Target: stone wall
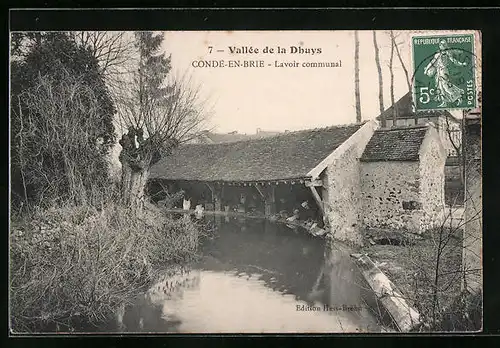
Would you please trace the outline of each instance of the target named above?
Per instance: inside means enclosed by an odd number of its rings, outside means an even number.
[[[361,191],[362,215],[361,220],[364,227],[373,228],[408,229],[414,231],[418,231],[420,226],[420,221],[422,214],[422,202],[419,195],[420,187],[420,183],[419,162],[392,162],[361,162]]]
[[[357,245],[362,245],[362,237],[359,223],[360,219],[361,198],[360,165],[359,159],[363,152],[374,131],[378,125],[375,121],[370,121],[363,126],[345,142],[334,151],[326,160],[326,169],[323,170],[320,176],[323,182],[323,187],[322,191],[325,213],[330,227],[330,231],[333,237],[339,240]]]
[[[420,222],[419,231],[422,232],[433,227],[441,225],[445,206],[445,198],[444,187],[445,183],[444,174],[444,170],[446,158],[446,152],[442,144],[438,134],[434,128],[429,128],[420,150],[420,201],[422,202],[423,214]]]
[[[351,147],[346,151],[326,169],[326,174],[323,178],[323,185],[326,186],[328,200],[324,205],[332,236],[338,240],[351,242],[355,244],[361,244],[361,235],[358,224],[359,217],[360,195],[359,161],[356,147]]]

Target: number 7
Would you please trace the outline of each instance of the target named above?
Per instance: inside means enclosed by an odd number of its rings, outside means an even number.
[[[213,46],[209,46],[208,49],[209,49],[209,53],[212,53]]]

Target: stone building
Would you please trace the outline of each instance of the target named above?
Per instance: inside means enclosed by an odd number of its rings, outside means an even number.
[[[362,210],[368,213],[363,215],[362,222],[364,227],[388,227],[394,229],[406,229],[421,232],[441,222],[444,205],[444,167],[446,159],[446,152],[434,127],[426,125],[400,128],[378,129],[368,143],[360,159],[361,163],[361,182]]]
[[[359,124],[343,125],[325,128],[282,133],[271,137],[216,144],[189,144],[179,147],[172,154],[155,165],[151,171],[151,183],[162,182],[162,187],[170,187],[172,191],[183,189],[194,199],[206,205],[206,210],[226,211],[236,204],[238,212],[244,212],[251,208],[267,217],[281,210],[293,211],[305,200],[319,215],[319,223],[323,222],[334,238],[356,244],[362,243],[362,228],[367,227],[386,227],[408,229],[419,231],[431,226],[437,221],[444,198],[444,165],[446,154],[435,129],[430,125],[379,130],[376,120]]]
[[[446,151],[448,156],[445,166],[445,200],[447,205],[452,206],[462,206],[464,199],[464,184],[461,175],[461,166],[462,128],[462,120],[454,116],[448,110],[429,110],[415,111],[412,102],[411,94],[407,93],[376,118],[380,122],[384,117],[386,121],[386,127],[409,127],[428,124],[435,128]],[[396,115],[396,120],[394,123],[394,115]]]
[[[411,94],[407,93],[394,104],[384,111],[384,112],[376,118],[380,122],[383,117],[386,121],[386,127],[402,127],[429,124],[435,128],[449,157],[457,156],[457,148],[460,148],[462,139],[461,130],[461,121],[454,116],[447,110],[429,110],[415,111],[412,103]],[[396,112],[396,124],[394,124],[394,112]]]

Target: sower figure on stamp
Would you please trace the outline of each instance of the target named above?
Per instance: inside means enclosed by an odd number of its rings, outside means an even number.
[[[458,61],[453,55],[455,50],[450,50],[447,43],[444,39],[439,42],[439,51],[434,56],[424,69],[425,74],[430,77],[434,77],[436,90],[436,101],[440,102],[439,107],[444,107],[455,102],[458,106],[462,102],[462,98],[465,92],[465,91],[454,84],[450,79],[450,62],[458,66],[464,66],[468,63]]]

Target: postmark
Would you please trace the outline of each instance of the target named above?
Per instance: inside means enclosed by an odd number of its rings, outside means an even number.
[[[468,109],[475,108],[477,104],[476,59],[474,52],[474,34],[463,34],[412,36],[411,41],[412,60],[414,73],[412,83],[415,108],[417,111],[428,110],[455,109]]]

